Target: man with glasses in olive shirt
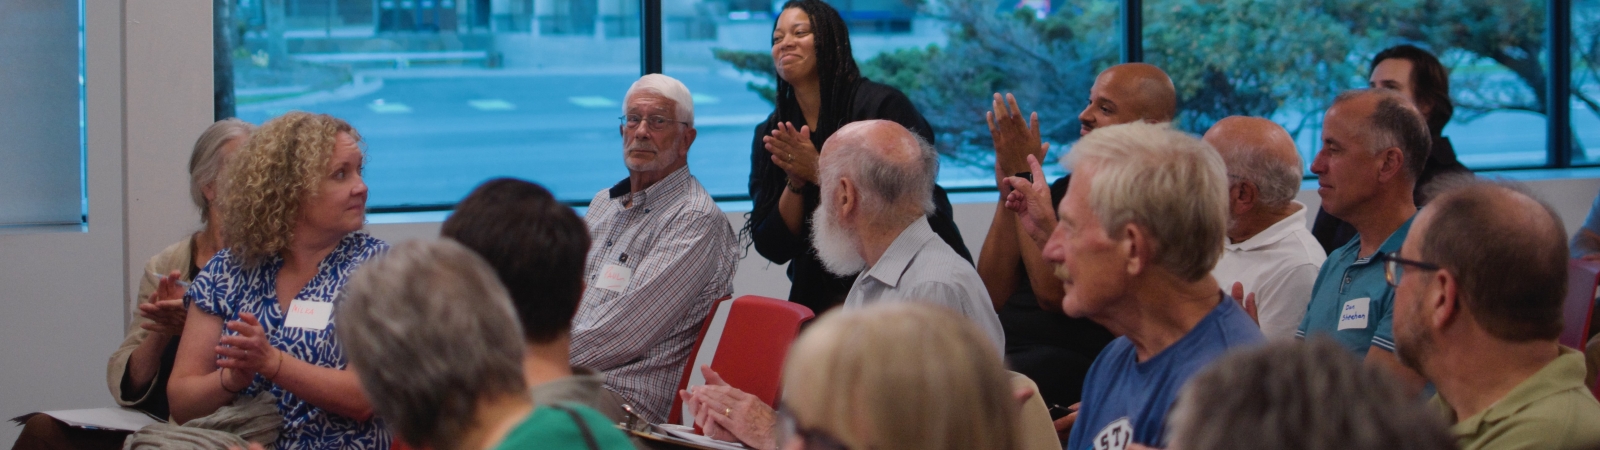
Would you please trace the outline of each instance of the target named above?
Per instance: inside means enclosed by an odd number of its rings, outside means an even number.
[[[1466,450],[1528,448],[1564,450],[1600,448],[1600,406],[1584,383],[1586,369],[1582,353],[1557,343],[1562,330],[1568,256],[1561,219],[1549,205],[1512,186],[1478,182],[1440,195],[1420,214],[1398,254],[1386,254],[1387,282],[1395,288],[1394,329],[1400,361],[1424,375],[1438,390],[1431,404],[1446,418],[1459,446]]]

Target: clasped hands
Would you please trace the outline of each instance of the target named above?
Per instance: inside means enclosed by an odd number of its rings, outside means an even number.
[[[797,129],[789,122],[779,122],[769,135],[762,137],[765,149],[770,153],[770,161],[785,171],[791,183],[798,182],[816,184],[818,177],[818,162],[820,155],[819,150],[815,147],[810,138],[811,131],[807,125]]]
[[[996,93],[993,100],[993,110],[986,113],[986,120],[993,140],[996,155],[995,168],[997,187],[1005,207],[1016,214],[1025,232],[1042,248],[1055,226],[1056,218],[1052,205],[1049,184],[1045,179],[1040,162],[1048,152],[1049,144],[1042,141],[1037,111],[1024,118],[1012,94],[1001,95]],[[1032,175],[1032,180],[1013,176],[1024,169]]]

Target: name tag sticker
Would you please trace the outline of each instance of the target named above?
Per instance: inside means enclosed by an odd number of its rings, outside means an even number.
[[[607,264],[603,267],[595,287],[619,293],[622,293],[628,284],[632,274],[632,269],[627,267],[615,264]]]
[[[1130,419],[1125,416],[1112,422],[1105,427],[1092,439],[1091,443],[1093,450],[1124,450],[1132,442],[1133,430]]]
[[[332,302],[318,302],[298,300],[293,300],[285,317],[285,326],[292,327],[319,330],[325,329],[329,323],[333,307]]]
[[[1346,302],[1341,310],[1337,330],[1356,329],[1364,329],[1368,327],[1369,319],[1370,298],[1358,298]]]

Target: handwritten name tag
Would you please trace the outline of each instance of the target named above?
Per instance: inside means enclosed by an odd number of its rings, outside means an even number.
[[[298,300],[293,300],[285,317],[285,326],[292,327],[319,330],[325,329],[329,323],[333,307],[332,302],[318,302]]]
[[[632,269],[627,267],[615,264],[606,264],[603,268],[596,283],[596,287],[619,293],[622,293],[628,284],[632,274]]]
[[[1369,319],[1370,298],[1358,298],[1346,302],[1341,310],[1337,330],[1356,329],[1364,329],[1368,327]]]

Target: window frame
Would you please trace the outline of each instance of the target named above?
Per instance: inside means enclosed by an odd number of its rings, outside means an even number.
[[[1522,167],[1489,169],[1475,172],[1486,173],[1575,168],[1580,167],[1600,167],[1600,162],[1573,165],[1571,110],[1570,106],[1572,61],[1571,0],[1551,0],[1546,2],[1546,93],[1545,117],[1547,125],[1546,160],[1543,165]],[[640,0],[640,74],[663,73],[663,36],[665,29],[661,0]],[[1143,62],[1143,0],[1122,0],[1120,16],[1121,62]],[[455,204],[433,204],[384,207],[369,207],[368,212],[378,214],[450,211]],[[994,187],[962,187],[947,189],[952,192],[996,192]],[[748,195],[722,195],[713,197],[718,202],[750,201]],[[588,207],[589,200],[574,200],[564,202],[575,207]],[[1307,175],[1304,179],[1314,179],[1315,175]]]

